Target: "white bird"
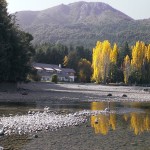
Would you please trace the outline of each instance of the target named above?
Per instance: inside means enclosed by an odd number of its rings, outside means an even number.
[[[105,111],[110,111],[110,108],[105,108]]]
[[[49,112],[49,107],[47,105],[44,109],[44,111]]]
[[[108,102],[108,107],[104,109],[106,110],[104,111],[108,111],[106,112],[110,111],[110,102]]]

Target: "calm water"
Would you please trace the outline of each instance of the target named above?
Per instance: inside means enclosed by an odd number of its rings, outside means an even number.
[[[131,138],[130,146],[132,146],[131,149],[137,149],[150,150],[150,142],[149,144],[150,136],[150,103],[131,102],[129,103],[111,102],[113,103],[103,102],[61,102],[63,103],[57,102],[43,102],[42,104],[40,103],[0,103],[0,116],[4,116],[3,115],[7,116],[19,114],[19,115],[26,114],[30,110],[34,111],[38,111],[42,110],[46,106],[50,107],[51,110],[60,112],[65,111],[65,113],[67,113],[85,110],[104,110],[104,109],[109,107],[109,109],[115,113],[110,113],[95,115],[90,116],[88,120],[89,120],[89,126],[91,127],[86,129],[88,130],[92,130],[93,134],[99,139],[109,137],[111,137],[113,134],[117,140],[120,141],[121,139],[126,140]],[[127,141],[124,145],[127,149],[129,143]]]

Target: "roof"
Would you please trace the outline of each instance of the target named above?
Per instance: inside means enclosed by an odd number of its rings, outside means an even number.
[[[61,73],[61,71],[65,73],[75,73],[75,70],[74,69],[66,68],[61,68],[57,65],[53,64],[49,64],[39,63],[33,63],[33,67],[37,69],[42,69],[49,70],[53,70],[60,71]]]
[[[51,68],[43,68],[48,71],[53,71],[55,69]]]
[[[37,67],[46,68],[56,68],[60,69],[58,65],[51,64],[37,63],[33,63],[33,67]]]
[[[64,72],[75,73],[75,70],[74,69],[66,68],[61,68]]]

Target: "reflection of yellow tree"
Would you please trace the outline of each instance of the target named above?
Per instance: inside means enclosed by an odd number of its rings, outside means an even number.
[[[147,113],[131,113],[125,114],[123,115],[123,119],[127,122],[128,122],[132,130],[134,131],[135,135],[137,135],[145,131],[150,131],[150,116],[149,112]],[[111,128],[114,130],[116,129],[116,114],[102,114],[95,116],[91,116],[91,126],[95,129],[95,133],[100,133],[104,135],[106,135],[108,132],[110,127]],[[91,110],[103,110],[107,107],[107,103],[99,102],[93,102],[91,105]]]
[[[135,134],[137,135],[145,131],[150,131],[150,116],[147,114],[142,113],[144,114],[132,113],[131,114],[131,129],[133,129]]]
[[[100,133],[104,135],[106,135],[108,132],[109,125],[109,121],[108,116],[107,116],[100,114],[101,115],[93,116],[91,118],[91,126],[95,129],[95,133]]]
[[[92,102],[91,105],[91,110],[104,110],[106,107],[106,103],[102,102]]]
[[[127,115],[129,114],[124,114],[123,117],[125,121],[127,121],[129,116]]]
[[[117,129],[116,128],[116,114],[110,114],[110,124],[113,130]]]
[[[91,126],[95,129],[95,133],[100,133],[104,135],[106,135],[108,132],[110,127],[112,127],[113,130],[117,129],[116,128],[116,114],[108,114],[110,115],[106,114],[108,115],[102,114],[95,116],[91,116]],[[93,102],[91,106],[91,109],[94,110],[104,110],[105,107],[106,109],[106,104],[105,104],[102,102]]]

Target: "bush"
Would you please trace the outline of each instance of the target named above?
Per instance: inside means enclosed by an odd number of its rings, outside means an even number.
[[[51,81],[55,83],[59,82],[58,81],[58,76],[55,74],[52,75],[52,80]]]
[[[37,70],[34,69],[33,68],[27,78],[28,81],[41,81],[41,77],[42,76],[38,75]]]

